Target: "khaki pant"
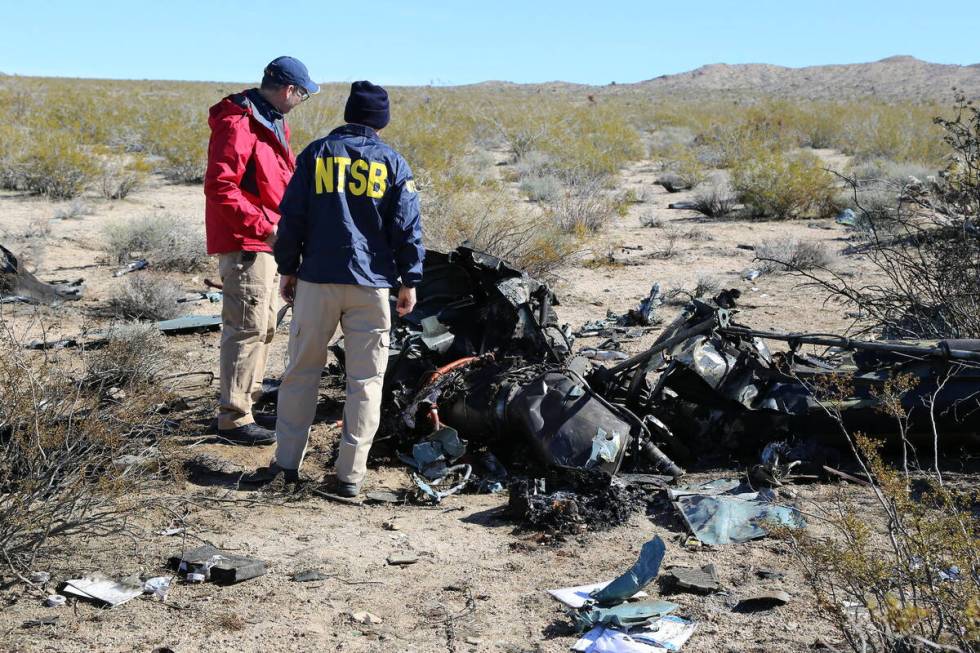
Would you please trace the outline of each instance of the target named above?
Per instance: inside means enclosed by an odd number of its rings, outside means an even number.
[[[336,467],[339,482],[360,484],[365,475],[368,453],[379,424],[383,381],[388,355],[390,320],[389,289],[343,284],[317,284],[298,280],[288,346],[289,360],[283,376],[278,398],[276,462],[284,468],[299,469],[306,451],[310,427],[315,415],[319,382],[328,354],[328,346],[339,322],[344,336],[346,379],[346,396],[342,435]]]
[[[223,321],[220,348],[220,395],[218,413],[218,429],[230,429],[254,422],[251,412],[252,404],[262,395],[261,384],[265,371],[268,348],[274,336],[276,325],[277,299],[276,266],[273,256],[268,253],[254,253],[254,260],[250,260],[252,253],[237,252],[219,255],[219,272],[223,286],[222,317]]]

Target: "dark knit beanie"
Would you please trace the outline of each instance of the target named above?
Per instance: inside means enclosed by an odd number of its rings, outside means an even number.
[[[390,117],[388,95],[385,89],[366,81],[357,81],[351,84],[351,91],[345,107],[344,120],[350,123],[362,124],[379,130],[383,128],[389,123]]]

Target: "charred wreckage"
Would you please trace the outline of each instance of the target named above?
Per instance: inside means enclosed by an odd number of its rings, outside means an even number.
[[[726,290],[710,301],[693,300],[647,350],[628,358],[618,350],[618,340],[634,337],[651,328],[660,299],[658,284],[635,312],[588,324],[579,334],[610,336],[605,345],[576,354],[572,329],[558,324],[556,294],[546,285],[497,258],[464,246],[449,253],[429,251],[415,311],[394,321],[384,387],[383,418],[372,456],[398,457],[415,470],[413,477],[421,493],[436,501],[465,487],[494,491],[510,485],[512,502],[526,509],[539,496],[554,498],[553,493],[607,494],[620,488],[614,499],[629,500],[622,481],[662,486],[685,473],[682,466],[735,459],[768,463],[771,477],[793,458],[814,464],[827,461],[827,451],[844,444],[837,418],[848,428],[882,434],[893,432],[894,420],[880,409],[885,383],[901,374],[912,381],[900,400],[911,415],[910,429],[931,432],[931,412],[945,436],[975,447],[980,399],[980,339],[927,343],[854,341],[840,336],[784,334],[754,330],[736,323],[738,290]],[[800,351],[803,344],[823,345],[827,352],[818,357]],[[771,352],[765,341],[786,341],[789,351]],[[343,368],[343,339],[332,348]],[[595,360],[621,359],[608,366]]]

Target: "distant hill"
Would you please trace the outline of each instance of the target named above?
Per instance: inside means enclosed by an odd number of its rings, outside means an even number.
[[[633,84],[619,84],[613,88],[624,91],[639,90],[657,95],[704,96],[710,95],[723,97],[757,95],[793,98],[832,100],[873,96],[883,100],[948,101],[953,95],[953,87],[962,90],[969,98],[980,98],[980,64],[963,66],[931,63],[908,56],[894,56],[871,63],[828,65],[793,68],[767,64],[711,64],[683,73],[663,76]]]

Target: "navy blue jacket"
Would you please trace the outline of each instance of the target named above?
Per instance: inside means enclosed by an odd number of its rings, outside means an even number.
[[[350,284],[377,287],[396,287],[400,281],[406,287],[415,287],[421,281],[424,250],[422,243],[419,202],[412,173],[406,161],[369,127],[347,124],[310,144],[298,157],[296,169],[280,204],[281,217],[274,253],[280,275],[296,275],[306,282]]]

